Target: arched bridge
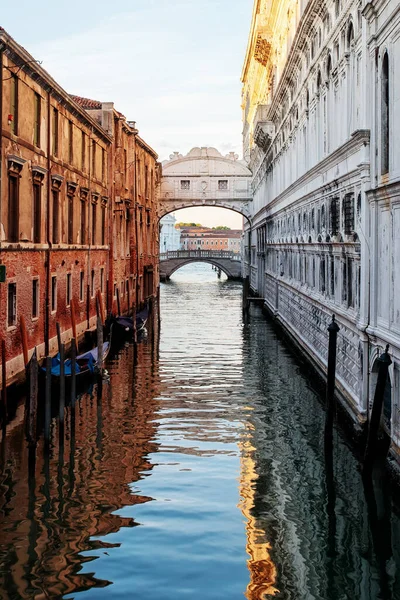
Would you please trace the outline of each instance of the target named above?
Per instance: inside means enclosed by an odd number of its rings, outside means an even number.
[[[181,267],[187,264],[195,262],[205,262],[213,265],[220,269],[227,275],[228,279],[241,279],[242,275],[241,270],[242,265],[241,260],[241,255],[233,252],[227,251],[195,250],[181,250],[177,251],[170,251],[160,254],[160,281],[167,281],[173,273]]]

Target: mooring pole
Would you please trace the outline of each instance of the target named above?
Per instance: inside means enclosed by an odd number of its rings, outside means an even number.
[[[340,329],[336,322],[334,313],[332,316],[332,320],[327,329],[329,334],[328,351],[327,385],[326,390],[326,407],[327,415],[326,413],[325,440],[329,439],[329,435],[332,436],[332,431],[334,414],[335,402],[334,394],[335,390],[336,353],[337,349],[337,335]]]
[[[71,343],[71,376],[70,397],[71,407],[75,407],[76,393],[76,343],[75,338],[72,338]]]
[[[103,369],[103,324],[101,320],[100,316],[97,316],[97,346],[98,354],[97,352],[98,360],[97,359],[99,375],[100,374],[101,376]]]
[[[132,309],[132,316],[133,334],[133,343],[136,344],[137,342],[137,333],[136,314],[136,308],[135,304],[133,304]]]
[[[5,341],[3,338],[1,341],[1,348],[2,370],[2,388],[1,392],[2,402],[2,413],[3,425],[7,420],[7,392],[6,361],[6,346]]]
[[[389,367],[392,362],[388,353],[389,345],[387,345],[384,353],[378,358],[379,368],[377,381],[372,408],[369,426],[367,442],[364,458],[363,472],[371,470],[373,464],[377,438],[380,422],[386,384],[388,376],[388,371]]]
[[[36,351],[35,347],[30,363],[29,372],[29,389],[28,422],[28,442],[29,446],[36,446],[36,422],[37,406],[38,384],[38,364]]]
[[[46,360],[46,370],[45,393],[45,410],[44,433],[44,438],[46,447],[48,447],[50,436],[51,409],[51,357],[47,355]]]
[[[59,415],[60,425],[63,426],[64,422],[65,396],[65,376],[64,353],[64,345],[61,340],[61,336],[60,327],[59,323],[56,324],[57,331],[58,345],[60,357],[60,388],[59,411]],[[60,434],[61,436],[61,429]]]
[[[117,284],[116,289],[117,308],[118,316],[122,315],[121,314],[120,299],[119,289]]]

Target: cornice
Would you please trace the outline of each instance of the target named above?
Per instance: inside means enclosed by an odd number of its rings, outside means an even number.
[[[346,154],[351,154],[362,146],[369,144],[370,140],[370,134],[369,130],[356,130],[348,141],[305,173],[288,187],[279,194],[265,206],[264,206],[256,213],[251,217],[254,219],[258,218],[263,212],[277,204],[293,192],[300,187],[305,185],[308,181],[317,175],[322,171],[326,171],[337,163],[339,157]],[[361,169],[358,167],[355,172],[357,172],[365,168],[364,163]],[[318,189],[326,187],[326,183]],[[351,173],[347,172],[346,177]]]

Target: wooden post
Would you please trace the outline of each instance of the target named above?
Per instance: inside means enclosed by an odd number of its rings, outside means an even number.
[[[335,320],[335,315],[332,315],[332,320],[327,329],[329,334],[328,351],[327,381],[326,394],[326,411],[327,409],[325,430],[326,434],[325,439],[332,435],[335,401],[334,399],[335,383],[336,359],[337,335],[340,329]]]
[[[70,397],[71,407],[75,407],[76,393],[76,343],[75,338],[72,338],[71,343],[71,376]]]
[[[132,312],[133,334],[133,343],[136,344],[137,342],[137,333],[136,314],[136,307],[137,306],[133,305]]]
[[[100,290],[97,290],[98,306],[99,306],[98,311],[99,309],[101,319],[103,324],[105,323],[105,314],[104,309],[103,298],[101,293]]]
[[[51,357],[47,355],[46,360],[46,370],[45,393],[45,412],[44,431],[44,435],[45,443],[48,447],[50,436],[51,409]]]
[[[378,377],[374,397],[372,409],[369,426],[367,442],[364,458],[363,472],[370,471],[373,464],[377,438],[380,422],[386,384],[388,376],[388,371],[389,367],[392,362],[388,353],[389,345],[387,345],[384,353],[378,358],[379,366]]]
[[[103,369],[103,324],[100,317],[98,315],[97,318],[97,339],[98,357],[98,361],[97,359],[99,373],[101,374]]]
[[[6,363],[6,346],[5,341],[3,338],[1,341],[2,369],[2,388],[1,392],[2,400],[2,413],[3,421],[6,422],[7,418],[7,386]]]
[[[72,296],[70,305],[71,317],[71,322],[73,334],[73,338],[76,340],[77,339],[76,322],[76,314],[75,297],[73,297]]]
[[[247,313],[249,310],[250,303],[249,298],[249,291],[250,287],[249,282],[249,276],[246,276],[243,281],[243,298],[242,303],[243,313]]]
[[[119,317],[121,314],[120,300],[119,289],[118,284],[116,287],[117,309],[118,315]]]
[[[30,363],[29,376],[29,394],[28,417],[28,442],[29,446],[34,446],[36,443],[36,422],[37,406],[38,384],[38,365],[36,349],[35,347]]]
[[[28,349],[27,332],[26,323],[24,315],[21,315],[20,320],[21,337],[23,350],[24,362],[25,368],[28,364]]]
[[[65,371],[64,366],[65,368],[64,361],[64,345],[61,341],[61,337],[60,326],[58,322],[56,325],[57,331],[58,345],[60,357],[60,388],[59,393],[60,391],[59,408],[59,414],[60,424],[63,425],[64,421],[65,397]]]

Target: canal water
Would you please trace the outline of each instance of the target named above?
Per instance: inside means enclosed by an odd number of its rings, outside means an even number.
[[[279,337],[258,308],[252,306],[248,322],[242,322],[241,285],[221,278],[207,265],[196,264],[176,272],[170,282],[161,286],[161,331],[151,327],[135,358],[132,346],[125,346],[108,364],[108,378],[81,394],[75,409],[66,409],[64,437],[54,418],[50,453],[45,452],[41,435],[35,450],[28,451],[25,435],[23,402],[19,403],[0,445],[0,598],[6,599],[32,598],[170,600],[259,600],[272,597],[289,600],[400,599],[400,534],[399,505],[389,481],[379,469],[372,482],[363,484],[358,463],[339,430],[333,432],[333,458],[324,452],[325,415],[321,398],[312,378]]]

